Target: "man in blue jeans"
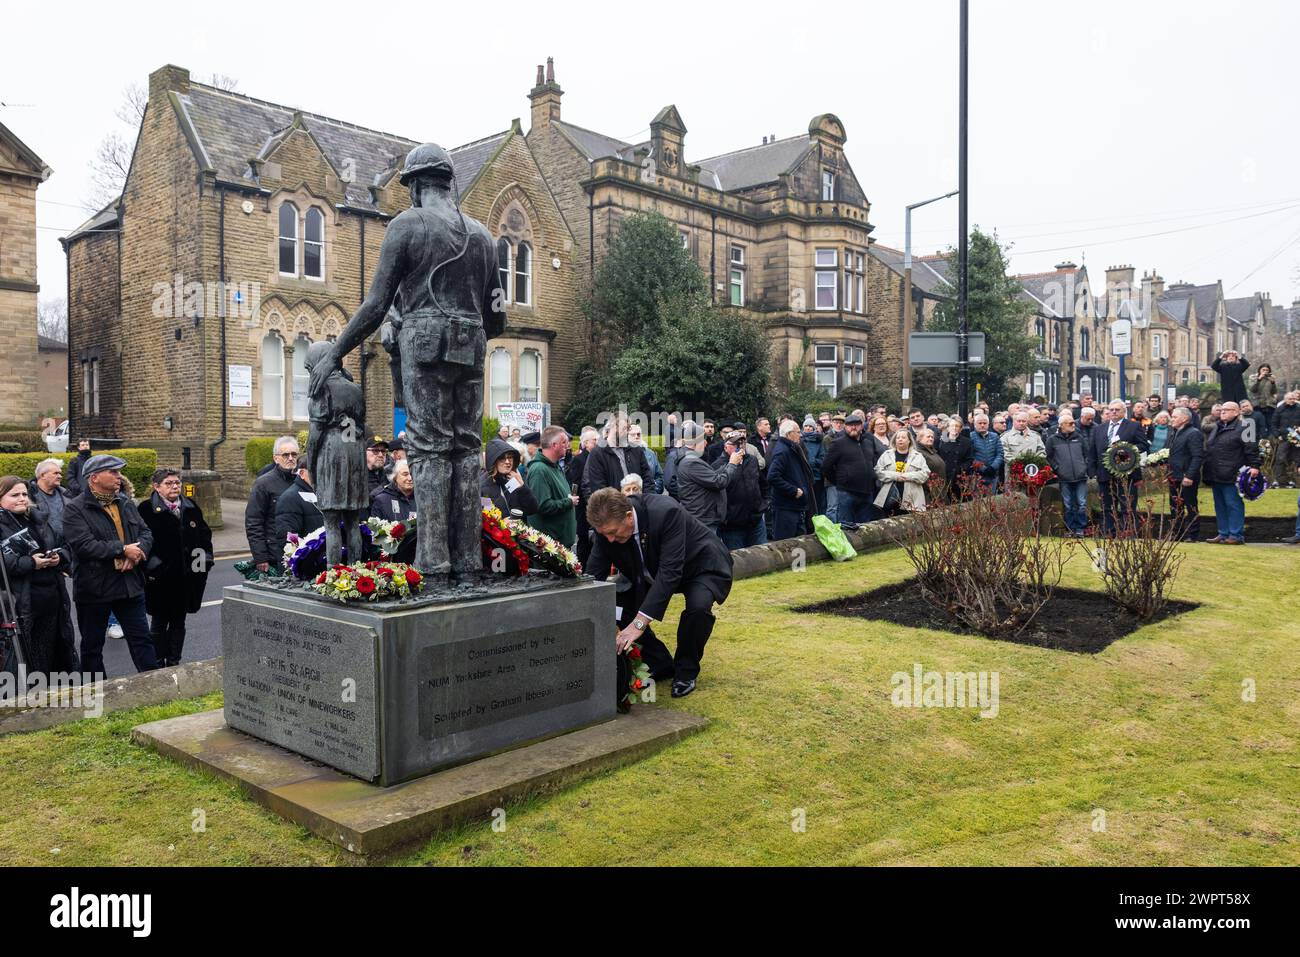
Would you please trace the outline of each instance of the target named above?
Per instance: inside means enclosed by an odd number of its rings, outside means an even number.
[[[1211,484],[1213,494],[1218,535],[1207,541],[1214,543],[1237,545],[1244,544],[1244,504],[1236,485],[1238,474],[1242,467],[1249,467],[1251,476],[1258,476],[1261,462],[1253,427],[1244,427],[1239,417],[1240,409],[1236,401],[1221,403],[1219,420],[1205,440],[1203,473],[1206,481]]]
[[[1062,412],[1058,420],[1058,430],[1046,439],[1046,457],[1057,477],[1063,502],[1064,522],[1072,537],[1081,538],[1088,521],[1087,507],[1088,473],[1086,450],[1081,434],[1076,428],[1072,414],[1068,410]]]
[[[873,501],[877,491],[875,467],[877,457],[875,441],[865,433],[862,417],[855,413],[846,417],[844,434],[833,441],[823,457],[821,467],[825,486],[837,489],[834,520],[840,523],[861,524],[871,521],[876,517]]]
[[[64,537],[75,558],[73,584],[81,640],[80,651],[83,672],[88,682],[104,678],[103,647],[110,614],[115,615],[122,626],[137,672],[158,668],[158,664],[145,611],[144,588],[144,568],[153,547],[152,535],[131,500],[120,491],[123,459],[110,455],[91,456],[83,470],[84,492],[65,506]]]

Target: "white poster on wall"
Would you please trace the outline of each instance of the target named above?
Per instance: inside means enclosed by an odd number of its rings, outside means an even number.
[[[228,370],[228,404],[232,407],[252,407],[252,367],[247,365],[229,365]]]

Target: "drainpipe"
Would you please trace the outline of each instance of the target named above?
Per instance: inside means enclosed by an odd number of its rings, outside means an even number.
[[[225,196],[225,186],[218,186],[217,191],[219,206],[218,229],[218,280],[219,294],[218,317],[220,325],[221,401],[221,429],[220,436],[208,446],[208,469],[216,471],[216,449],[227,440],[228,420],[228,374],[227,361],[225,267],[224,244]]]
[[[711,212],[711,251],[710,274],[710,288],[711,304],[716,304],[716,212]]]
[[[366,372],[368,361],[372,354],[363,341],[360,356],[360,386],[362,394],[361,418],[364,423],[367,419],[367,376]],[[360,220],[359,294],[359,303],[364,303],[366,293],[365,280],[365,217],[361,215]]]

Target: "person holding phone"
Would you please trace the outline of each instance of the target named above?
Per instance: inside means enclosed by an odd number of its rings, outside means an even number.
[[[71,618],[71,603],[62,578],[71,568],[71,555],[45,513],[31,506],[27,484],[18,476],[0,477],[0,542],[4,542],[0,552],[16,608],[26,668],[29,674],[48,674],[53,671],[77,671],[79,667]],[[6,670],[16,674],[16,663],[10,649],[6,649]]]

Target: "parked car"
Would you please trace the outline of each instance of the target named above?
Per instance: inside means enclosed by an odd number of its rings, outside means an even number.
[[[68,450],[69,439],[68,428],[69,420],[64,420],[50,433],[43,437],[48,451],[52,453],[64,453]]]

